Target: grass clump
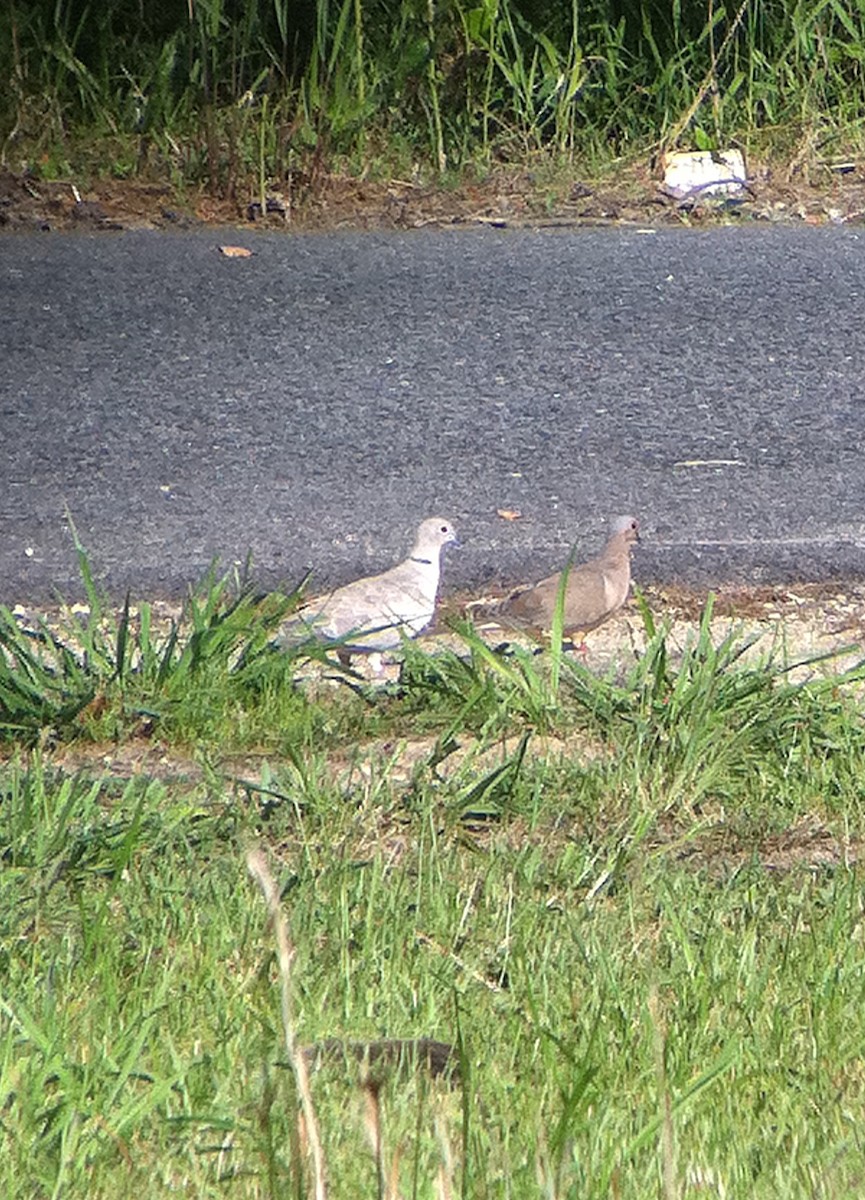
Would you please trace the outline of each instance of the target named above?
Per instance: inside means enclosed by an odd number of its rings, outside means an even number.
[[[467,624],[444,654],[407,645],[401,678],[377,689],[331,663],[302,687],[295,676],[314,649],[268,652],[278,601],[258,601],[214,577],[160,633],[130,602],[113,615],[95,592],[69,646],[53,626],[34,641],[9,614],[4,645],[5,758],[0,770],[0,1186],[8,1196],[252,1196],[612,1196],[858,1197],[865,1168],[862,969],[865,734],[860,709],[861,668],[835,675],[826,661],[792,672],[779,643],[762,656],[742,633],[716,634],[710,602],[689,642],[677,651],[644,604],[645,650],[602,678],[564,652],[559,635],[544,654],[490,649]],[[115,752],[140,741],[145,700],[152,741],[183,760],[183,770],[121,778],[102,751],[64,771],[62,754],[112,730]],[[104,713],[60,718],[59,685],[100,699]],[[314,1118],[322,1145],[317,1169],[307,1148]],[[17,645],[26,636],[46,681]]]
[[[180,741],[214,742],[233,725],[232,743],[239,748],[259,735],[252,732],[261,712],[276,710],[276,719],[300,738],[309,733],[311,708],[290,682],[298,657],[328,661],[323,649],[307,643],[277,654],[272,643],[281,622],[299,604],[299,588],[287,595],[256,596],[241,579],[211,573],[190,591],[179,614],[155,624],[151,603],[132,604],[129,595],[118,613],[94,583],[87,554],[75,539],[86,605],[61,607],[59,618],[50,623],[42,616],[29,623],[0,607],[0,737],[32,745],[38,740],[62,740],[82,734],[96,740],[119,740],[138,734],[149,737],[157,731]]]
[[[4,782],[0,835],[3,857],[3,1054],[0,1070],[5,1146],[0,1172],[7,1194],[111,1195],[132,1183],[150,1197],[189,1187],[199,1195],[281,1195],[307,1170],[292,1133],[293,1098],[265,915],[244,877],[242,841],[255,834],[271,845],[294,950],[291,983],[299,1043],[432,1037],[463,1049],[459,1083],[434,1082],[418,1070],[387,1077],[377,1093],[384,1160],[406,1194],[430,1195],[450,1148],[449,1185],[467,1195],[646,1195],[663,1181],[756,1196],[856,1195],[863,1161],[856,1133],[863,1111],[861,893],[855,873],[843,868],[765,873],[758,861],[725,871],[683,863],[648,839],[625,841],[620,827],[596,822],[591,841],[581,838],[573,797],[553,780],[539,791],[534,832],[514,812],[469,835],[442,825],[435,785],[420,785],[396,828],[370,803],[365,814],[333,783],[320,782],[315,810],[289,803],[263,811],[238,796],[229,804],[142,781],[112,795],[109,785],[60,780],[35,761]],[[364,1100],[356,1066],[339,1057],[313,1074],[311,1085],[332,1196],[376,1195],[375,1160],[363,1150]]]

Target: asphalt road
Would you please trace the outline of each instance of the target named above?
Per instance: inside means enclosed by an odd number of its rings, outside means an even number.
[[[438,513],[456,521],[465,547],[446,556],[445,588],[527,580],[561,564],[574,540],[587,550],[600,543],[609,515],[634,511],[643,523],[644,543],[634,564],[638,581],[773,582],[865,577],[865,229],[751,227],[699,231],[423,231],[407,234],[282,235],[234,232],[11,236],[0,239],[0,600],[31,601],[81,592],[65,512],[70,511],[97,570],[114,594],[178,595],[218,556],[226,565],[252,555],[262,585],[296,580],[311,566],[322,587],[389,564],[402,556],[421,517]],[[216,248],[226,242],[251,246],[253,258],[227,259]],[[503,521],[496,509],[520,509],[521,520]]]

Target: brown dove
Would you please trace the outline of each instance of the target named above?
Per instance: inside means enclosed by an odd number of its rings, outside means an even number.
[[[344,660],[353,652],[373,653],[400,647],[402,636],[415,637],[430,623],[434,614],[440,576],[440,555],[444,546],[457,541],[453,525],[444,518],[432,517],[420,523],[411,552],[403,562],[380,574],[362,578],[337,589],[327,595],[310,600],[282,628],[278,644],[291,645],[311,636],[327,641],[340,642],[339,653]]]
[[[630,584],[630,556],[633,545],[639,540],[639,523],[632,515],[616,517],[612,522],[610,536],[603,550],[598,556],[570,569],[567,579],[563,612],[563,632],[568,635],[583,634],[598,627],[622,607],[628,595]],[[562,575],[561,571],[509,598],[497,614],[505,624],[545,632],[551,629]]]

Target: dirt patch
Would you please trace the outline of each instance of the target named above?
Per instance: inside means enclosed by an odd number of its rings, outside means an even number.
[[[211,760],[183,749],[140,738],[132,738],[120,743],[91,743],[84,741],[56,747],[47,758],[51,766],[65,774],[109,777],[116,780],[146,778],[174,784],[198,785],[216,771],[229,789],[234,786],[258,788],[264,776],[280,765],[280,755],[261,752],[226,756]],[[471,735],[460,735],[447,755],[438,755],[436,737],[373,740],[347,750],[339,748],[327,756],[323,770],[328,781],[344,791],[363,790],[384,779],[397,790],[409,787],[417,771],[429,770],[442,782],[464,770],[480,777],[507,762],[517,751],[521,739],[515,736],[502,739],[492,746],[483,746]],[[581,733],[562,738],[534,735],[526,747],[526,761],[576,759],[587,762],[605,754],[605,748]]]
[[[835,627],[859,627],[859,622],[865,618],[865,585],[857,583],[827,582],[746,586],[732,584],[707,589],[672,585],[650,585],[640,589],[658,619],[671,618],[695,622],[699,620],[710,594],[714,597],[714,618],[766,621],[800,621],[806,617],[821,614]],[[494,608],[496,602],[508,592],[499,590],[480,597],[468,592],[456,593],[444,598],[437,611],[438,622],[444,622],[465,612],[474,615]],[[629,608],[635,608],[633,598]]]
[[[755,586],[723,585],[712,590],[714,601],[713,615],[717,618],[774,622],[800,622],[819,619],[827,633],[862,632],[865,626],[865,586],[858,584],[840,585],[836,583],[803,583],[790,586]],[[698,621],[710,593],[687,588],[651,586],[643,590],[652,609],[679,619]]]
[[[409,795],[415,773],[431,771],[442,783],[464,772],[466,785],[511,760],[520,745],[516,736],[482,750],[472,737],[463,737],[454,753],[434,765],[435,738],[374,742],[359,748],[350,756],[341,751],[326,760],[322,771],[353,803],[344,826],[327,834],[341,845],[341,853],[352,862],[366,862],[380,856],[392,868],[417,853],[417,836],[413,817],[400,801],[401,794]],[[670,815],[663,815],[644,843],[642,849],[721,882],[752,866],[777,875],[803,869],[813,874],[857,865],[865,856],[865,842],[838,834],[814,814],[802,817],[787,828],[757,837],[741,830],[736,821],[720,817],[695,832]],[[285,802],[272,791],[272,770],[292,767],[271,754],[234,755],[209,765],[183,750],[134,740],[120,745],[74,744],[43,755],[44,761],[63,774],[108,780],[154,779],[173,787],[196,789],[215,778],[222,779],[226,799],[245,792],[254,803]],[[441,812],[437,837],[454,838],[475,851],[516,853],[533,846],[552,856],[599,833],[594,817],[589,829],[586,814],[564,816],[532,826],[521,816],[503,818],[473,812],[469,805],[466,811]],[[607,752],[579,735],[567,739],[532,737],[526,751],[527,761],[589,761]],[[283,838],[270,847],[278,858],[292,859],[301,842]],[[263,783],[265,763],[271,785],[258,790]]]
[[[228,200],[201,193],[183,199],[163,180],[95,180],[88,188],[73,181],[45,180],[0,169],[0,229],[12,231],[159,229],[246,224],[251,228],[307,230],[359,229],[400,230],[431,226],[493,225],[497,226],[674,225],[711,223],[719,219],[848,224],[865,224],[865,171],[849,163],[842,172],[822,165],[812,174],[753,163],[748,191],[734,204],[674,200],[664,193],[659,173],[642,164],[619,168],[615,177],[598,182],[541,164],[538,168],[497,166],[483,179],[468,179],[455,186],[407,179],[372,180],[329,174],[292,173],[263,198],[250,192]]]
[[[727,822],[720,822],[704,834],[673,850],[673,857],[679,862],[719,878],[726,877],[751,865],[758,865],[768,872],[786,873],[796,869],[818,872],[838,867],[851,868],[862,860],[865,844],[861,840],[841,838],[814,816],[808,816],[788,828],[745,843],[732,831]]]

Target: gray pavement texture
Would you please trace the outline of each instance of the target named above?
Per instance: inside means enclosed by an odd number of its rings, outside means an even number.
[[[418,520],[439,513],[456,521],[465,547],[445,555],[445,590],[527,581],[562,565],[573,542],[588,553],[603,541],[608,516],[632,511],[642,519],[644,542],[635,559],[636,580],[705,584],[865,577],[865,462],[865,229],[750,227],[709,230],[425,231],[403,234],[286,235],[233,231],[0,238],[0,600],[33,602],[81,593],[65,511],[69,510],[100,578],[116,596],[178,596],[218,557],[225,567],[251,554],[261,586],[297,581],[309,567],[322,588],[389,565],[404,555]],[[246,243],[254,257],[229,260],[217,251],[220,243]],[[518,522],[500,519],[496,509],[520,509]]]

